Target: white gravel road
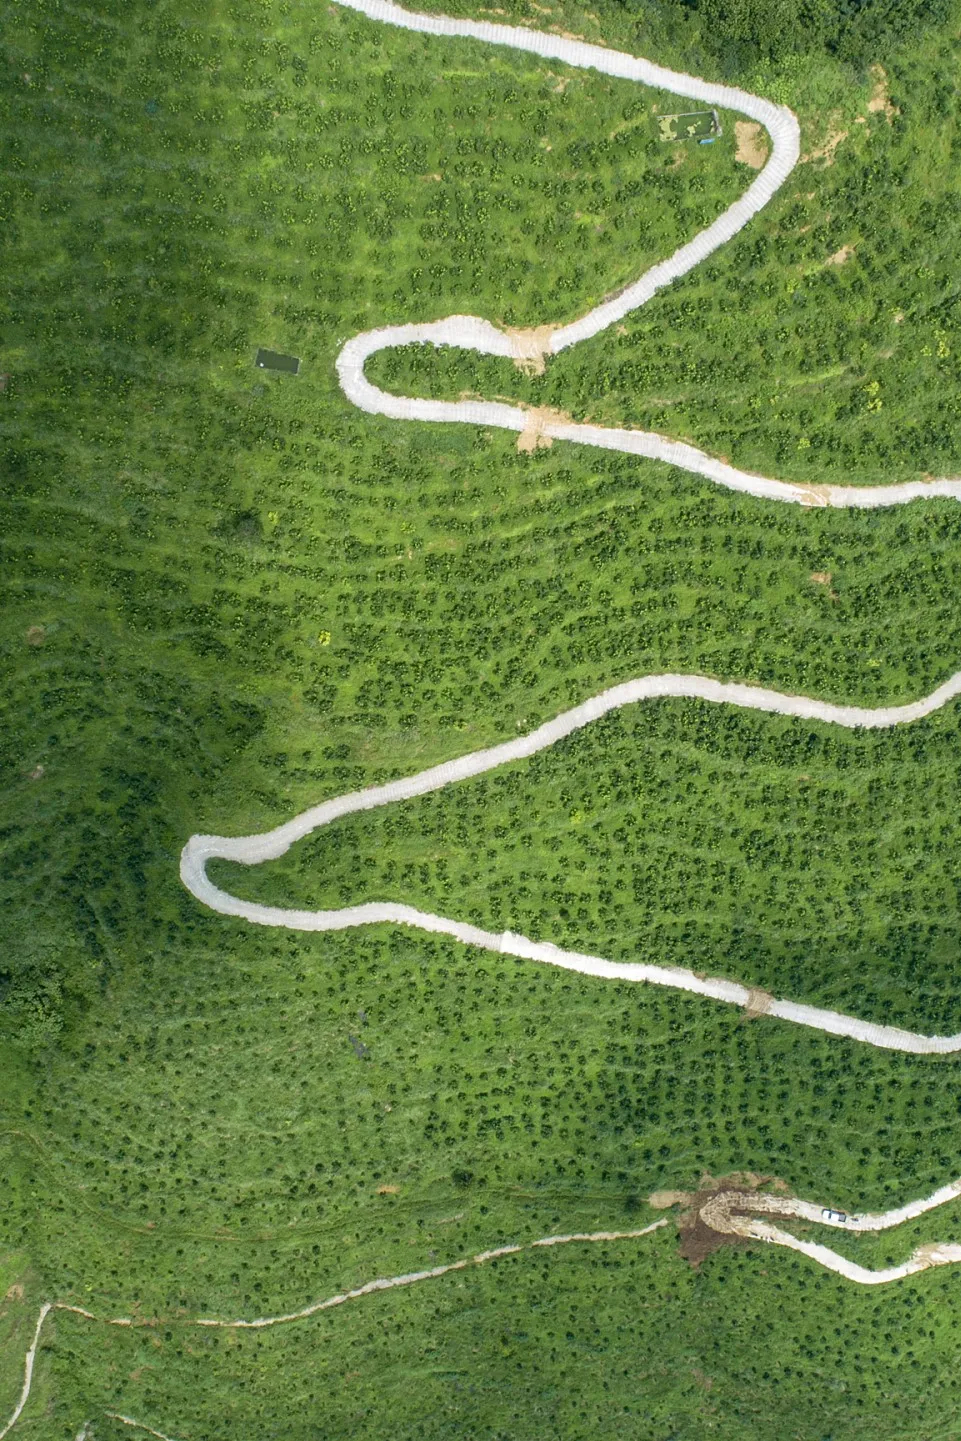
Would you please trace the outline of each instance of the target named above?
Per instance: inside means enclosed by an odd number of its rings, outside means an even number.
[[[282,855],[292,842],[344,815],[420,795],[533,754],[616,707],[659,696],[689,696],[852,727],[879,727],[917,720],[959,694],[958,674],[925,699],[909,705],[868,709],[837,705],[697,676],[665,675],[642,677],[607,690],[524,736],[384,786],[335,798],[262,835],[233,838],[193,835],[181,854],[183,884],[206,906],[253,923],[309,931],[326,931],[377,923],[405,924],[454,937],[464,943],[597,976],[667,985],[740,1006],[757,1007],[757,992],[736,981],[702,977],[682,968],[614,962],[507,932],[497,933],[401,904],[372,902],[335,910],[305,911],[260,905],[231,896],[210,882],[205,864],[215,856],[253,864]],[[467,37],[657,87],[701,103],[739,111],[764,126],[772,140],[771,157],[745,193],[711,225],[633,284],[572,324],[552,330],[546,348],[555,353],[596,334],[634,310],[733,237],[763,208],[790,174],[799,156],[799,126],[790,110],[742,91],[664,69],[642,59],[544,31],[409,12],[385,0],[340,0],[374,20],[439,37]],[[371,385],[364,375],[365,360],[378,349],[415,342],[458,346],[517,359],[529,354],[529,342],[476,317],[459,316],[365,332],[346,343],[336,361],[341,383],[348,397],[366,411],[398,419],[485,424],[523,432],[530,417],[521,407],[485,402],[452,403],[391,396]],[[546,421],[541,433],[658,458],[745,492],[806,505],[873,506],[904,502],[923,496],[961,496],[961,480],[936,480],[885,487],[798,486],[741,472],[686,445],[649,434]],[[927,1053],[949,1053],[961,1049],[961,1036],[929,1036],[786,1000],[764,998],[765,1014],[884,1048]]]
[[[556,354],[618,323],[728,242],[756,216],[788,178],[799,159],[799,125],[791,110],[736,88],[713,84],[617,51],[540,30],[413,13],[383,0],[338,0],[342,4],[380,22],[440,37],[462,37],[513,49],[664,90],[696,102],[744,113],[765,128],[773,141],[769,159],[747,190],[717,219],[668,258],[652,266],[638,280],[570,324],[558,326],[543,340],[543,354]],[[380,350],[417,343],[460,348],[520,360],[530,355],[529,342],[477,317],[458,315],[438,320],[376,329],[359,334],[344,344],[336,363],[344,394],[362,410],[400,420],[478,425],[523,432],[530,422],[530,413],[520,406],[484,401],[449,402],[391,395],[372,384],[363,373],[366,360]],[[639,430],[601,427],[556,419],[539,425],[541,436],[659,460],[741,493],[808,506],[878,508],[930,497],[961,499],[960,478],[940,478],[874,486],[806,485],[772,479],[738,469],[683,442]]]
[[[450,936],[468,945],[597,977],[669,986],[742,1007],[758,1008],[758,991],[737,981],[707,977],[682,968],[607,960],[508,932],[491,932],[468,923],[392,902],[367,902],[333,910],[306,911],[265,905],[231,895],[214,884],[205,870],[209,861],[221,857],[252,866],[282,856],[293,843],[347,815],[411,799],[533,755],[610,712],[624,706],[658,698],[686,697],[852,728],[886,728],[923,719],[961,694],[961,672],[956,673],[926,698],[902,705],[872,708],[842,705],[694,675],[668,674],[646,676],[613,687],[549,721],[528,734],[377,787],[349,793],[321,803],[269,832],[241,837],[192,835],[181,853],[180,872],[183,883],[196,898],[215,911],[256,924],[315,933],[373,924],[400,924]],[[931,1036],[792,1001],[765,997],[763,1014],[883,1048],[917,1053],[946,1054],[961,1050],[961,1036]]]

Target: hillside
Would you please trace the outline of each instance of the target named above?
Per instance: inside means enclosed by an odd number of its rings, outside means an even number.
[[[763,172],[771,140],[720,103],[714,144],[661,141],[656,116],[685,110],[675,91],[456,35],[416,34],[343,6],[260,0],[256,7],[145,0],[85,7],[28,0],[5,6],[0,424],[4,558],[3,897],[9,935],[0,964],[0,1436],[114,1440],[137,1426],[173,1441],[378,1437],[916,1441],[958,1429],[956,1259],[883,1285],[855,1285],[843,1267],[898,1268],[922,1247],[961,1243],[959,1200],[860,1232],[832,1215],[884,1216],[961,1178],[955,1057],[884,1048],[766,1013],[773,997],[929,1037],[959,1034],[958,700],[882,730],[663,692],[488,773],[324,825],[258,867],[215,856],[208,877],[240,905],[318,911],[382,901],[629,967],[679,968],[749,990],[735,1006],[631,974],[590,974],[396,923],[311,931],[219,914],[182,885],[177,866],[190,836],[257,836],[325,802],[521,737],[609,688],[648,675],[697,676],[874,712],[927,698],[961,668],[957,228],[957,7],[813,6],[805,44],[776,43],[776,0],[604,7],[431,5],[435,12],[581,38],[789,108],[800,122],[800,158],[756,215],[687,274],[591,337],[533,360],[416,343],[379,349],[364,374],[381,395],[526,409],[531,426],[398,419],[354,405],[337,377],[342,347],[364,331],[472,314],[508,333],[575,322],[716,223]],[[799,493],[802,504],[742,492],[686,467],[546,432],[553,425],[646,431]],[[762,1234],[760,1194],[788,1198],[789,1236],[842,1257],[841,1270]],[[835,503],[843,488],[920,486],[911,503]],[[10,1425],[42,1304],[48,1303],[24,1409]],[[299,358],[298,375],[257,370],[258,347]],[[406,1280],[296,1317],[379,1279]]]

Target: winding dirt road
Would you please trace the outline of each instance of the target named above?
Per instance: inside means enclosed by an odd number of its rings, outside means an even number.
[[[931,1036],[792,1001],[770,997],[741,982],[700,975],[683,968],[613,961],[568,950],[506,931],[498,933],[396,902],[368,902],[333,910],[306,911],[269,906],[239,898],[217,887],[207,874],[207,863],[217,857],[252,866],[282,856],[293,843],[347,815],[411,799],[533,755],[614,710],[638,702],[667,697],[687,697],[852,728],[886,728],[923,719],[961,694],[961,671],[925,698],[905,705],[871,708],[841,705],[703,677],[675,674],[647,676],[617,685],[543,724],[531,733],[386,784],[330,799],[269,832],[243,837],[192,835],[181,853],[180,872],[183,883],[196,898],[215,911],[260,925],[318,933],[382,923],[408,925],[428,932],[449,935],[464,944],[605,979],[644,982],[678,989],[881,1048],[923,1054],[947,1054],[961,1051],[961,1035]]]
[[[765,995],[737,981],[699,976],[684,968],[618,963],[507,932],[497,933],[401,904],[375,902],[313,912],[260,905],[233,897],[209,881],[206,862],[219,857],[251,865],[281,856],[293,842],[349,813],[408,799],[536,753],[612,709],[654,697],[688,696],[852,727],[878,727],[918,720],[956,696],[961,688],[961,672],[921,702],[870,709],[837,705],[691,675],[646,676],[611,688],[524,736],[387,785],[336,798],[263,835],[232,838],[194,834],[182,851],[180,871],[184,884],[204,905],[255,924],[318,932],[379,923],[403,924],[450,936],[470,945],[595,976],[670,986],[882,1048],[941,1055],[961,1050],[961,1036],[931,1036]],[[515,49],[665,90],[704,104],[739,111],[768,130],[772,143],[770,158],[746,192],[707,228],[631,285],[570,325],[521,332],[501,330],[485,320],[467,316],[368,331],[345,343],[336,365],[344,392],[360,409],[402,420],[489,425],[524,432],[531,414],[520,407],[480,401],[454,403],[392,396],[371,385],[364,373],[366,358],[384,348],[413,343],[453,345],[523,361],[558,352],[599,333],[641,306],[736,235],[768,202],[792,172],[799,155],[799,126],[792,111],[736,88],[712,84],[612,50],[543,31],[408,12],[385,0],[340,0],[374,20],[439,37],[459,36]],[[961,480],[949,479],[875,487],[799,486],[741,472],[682,443],[638,431],[608,430],[540,417],[540,434],[656,458],[757,496],[808,505],[875,507],[935,496],[961,498]]]
[[[408,30],[440,37],[461,37],[510,48],[666,91],[705,105],[737,111],[763,126],[773,141],[770,157],[749,188],[723,214],[670,257],[652,266],[637,281],[572,323],[555,327],[546,325],[519,332],[500,329],[484,319],[459,315],[435,321],[381,328],[359,334],[344,345],[336,362],[340,383],[347,397],[362,410],[400,420],[468,424],[525,432],[531,414],[520,406],[482,401],[448,402],[390,395],[372,384],[363,373],[367,358],[381,350],[414,343],[456,347],[524,362],[541,360],[600,333],[649,301],[660,290],[687,273],[741,231],[787,180],[800,156],[799,122],[790,110],[737,88],[710,83],[614,50],[539,30],[410,12],[385,0],[337,0],[372,19]],[[683,442],[640,430],[607,428],[548,418],[538,428],[542,436],[659,460],[741,493],[807,506],[879,508],[937,496],[961,500],[961,479],[952,477],[873,486],[803,485],[772,479],[738,469]]]
[[[700,977],[684,969],[610,962],[504,932],[500,934],[394,903],[371,903],[330,911],[305,912],[253,904],[220,891],[208,878],[205,865],[216,857],[254,864],[280,856],[297,840],[347,814],[412,798],[536,753],[620,706],[658,697],[685,696],[850,727],[886,727],[921,719],[961,694],[961,671],[925,699],[906,705],[865,710],[691,675],[648,676],[613,687],[524,736],[380,787],[335,798],[262,835],[234,838],[194,835],[180,857],[183,883],[204,905],[257,924],[317,932],[387,922],[450,935],[467,944],[596,976],[671,986],[739,1006],[757,1008],[757,992],[735,981]],[[544,32],[408,12],[383,0],[338,0],[376,20],[432,35],[474,38],[666,90],[698,102],[738,111],[763,125],[773,140],[770,158],[749,189],[710,226],[628,288],[569,325],[512,335],[479,318],[465,316],[369,331],[347,342],[336,363],[345,394],[361,409],[401,420],[478,424],[523,432],[530,416],[520,407],[484,402],[454,403],[392,396],[372,385],[363,373],[367,357],[387,347],[416,343],[455,346],[524,361],[559,352],[619,321],[732,238],[763,208],[792,172],[799,155],[799,127],[791,111],[739,90],[702,81],[614,51]],[[902,1265],[872,1272],[825,1246],[797,1238],[764,1217],[787,1217],[858,1232],[887,1230],[961,1196],[960,1179],[924,1199],[879,1215],[850,1215],[782,1195],[718,1191],[700,1208],[703,1219],[718,1233],[790,1248],[858,1284],[876,1285],[961,1259],[961,1244],[922,1246]],[[801,486],[743,472],[680,442],[637,430],[603,428],[545,419],[540,429],[548,437],[654,458],[758,497],[806,505],[877,507],[934,497],[961,498],[961,479],[946,479],[873,487]],[[525,1245],[507,1245],[429,1270],[375,1280],[291,1313],[248,1320],[199,1318],[179,1325],[254,1330],[296,1321],[373,1293],[413,1284],[536,1247],[640,1238],[668,1224],[661,1219],[638,1231],[545,1237]],[[763,1013],[887,1049],[944,1054],[961,1050],[961,1036],[931,1037],[788,1001],[764,998]],[[0,1434],[7,1437],[28,1403],[41,1334],[47,1318],[57,1309],[120,1328],[141,1324],[128,1317],[103,1318],[67,1302],[47,1302],[41,1309],[25,1362],[21,1396]],[[112,1418],[168,1441],[163,1433],[116,1411]]]

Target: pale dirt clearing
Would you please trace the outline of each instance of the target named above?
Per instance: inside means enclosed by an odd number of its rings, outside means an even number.
[[[825,588],[832,601],[836,601],[840,598],[832,586],[833,577],[832,572],[812,572],[809,578],[814,583]]]
[[[545,372],[546,358],[551,352],[552,333],[559,327],[547,324],[541,326],[524,329],[505,327],[506,334],[512,339],[512,358],[517,368],[529,374],[540,375]]]
[[[833,166],[835,159],[835,153],[838,147],[848,136],[849,131],[839,128],[839,112],[830,117],[828,130],[824,139],[821,144],[806,154],[801,156],[801,162],[823,161],[825,167]]]
[[[550,432],[550,427],[572,423],[570,416],[563,412],[547,407],[525,407],[523,411],[526,418],[525,428],[519,433],[516,445],[518,451],[530,453],[539,448],[550,448],[553,444],[553,438]]]
[[[767,160],[769,151],[762,128],[757,122],[737,121],[734,126],[735,131],[736,147],[735,160],[754,169],[761,169]]]
[[[897,107],[892,104],[888,95],[888,78],[884,69],[880,64],[876,64],[871,67],[870,73],[873,81],[872,94],[867,107],[869,112],[873,114],[883,113],[889,125],[893,123],[894,117],[900,113]]]

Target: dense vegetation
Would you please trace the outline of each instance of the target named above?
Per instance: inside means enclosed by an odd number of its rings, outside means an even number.
[[[257,931],[203,912],[178,886],[176,856],[189,832],[261,829],[321,798],[505,737],[615,681],[653,669],[691,669],[844,699],[911,699],[941,682],[961,658],[959,510],[947,502],[867,515],[799,511],[743,500],[663,468],[564,446],[518,455],[510,435],[380,422],[343,401],[331,364],[344,337],[374,324],[467,311],[520,324],[571,316],[700,227],[746,182],[731,134],[704,151],[662,151],[646,123],[661,96],[472,46],[405,36],[341,10],[275,1],[217,12],[182,0],[83,7],[27,0],[4,12],[2,411],[5,608],[2,993],[4,1206],[0,1215],[0,1416],[7,1413],[39,1301],[54,1296],[167,1323],[127,1333],[60,1316],[50,1329],[22,1436],[74,1438],[86,1418],[119,1409],[180,1438],[451,1436],[918,1437],[957,1429],[957,1279],[948,1271],[867,1296],[788,1255],[729,1250],[689,1272],[669,1230],[625,1247],[526,1256],[255,1337],[189,1332],[177,1317],[271,1313],[358,1282],[527,1236],[648,1221],[648,1192],[747,1166],[842,1205],[892,1203],[961,1173],[954,1063],[887,1055],[645,988],[595,984],[392,930],[311,938]],[[525,769],[335,830],[236,886],[315,899],[391,893],[625,955],[643,944],[798,995],[957,1030],[956,707],[907,732],[865,737],[670,703],[614,718]],[[613,334],[556,361],[540,381],[453,355],[379,356],[393,383],[513,395],[678,432],[770,473],[875,480],[957,467],[954,43],[945,27],[883,59],[895,114],[867,109],[878,79],[831,58],[758,62],[760,81],[800,110],[808,153],[847,129],[728,250]],[[655,32],[613,5],[593,17],[557,7],[550,23],[640,51]],[[858,1251],[872,1261],[961,1229],[957,1207]],[[303,357],[297,381],[253,371],[258,343]],[[663,59],[694,66],[665,31]],[[713,867],[710,907],[696,885],[703,864]]]
[[[736,73],[762,58],[776,60],[800,54],[823,51],[850,62],[870,63],[899,43],[918,38],[945,23],[951,12],[950,0],[621,0],[633,13],[654,18],[714,54],[728,73]]]

